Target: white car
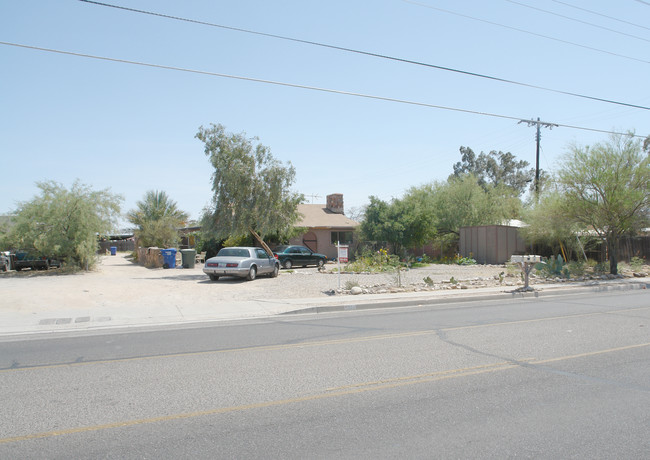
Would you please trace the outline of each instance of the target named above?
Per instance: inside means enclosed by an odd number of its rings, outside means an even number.
[[[279,261],[275,258],[273,254],[268,254],[264,249],[255,247],[227,247],[220,250],[216,256],[206,260],[203,270],[213,281],[217,281],[221,276],[237,276],[249,280],[253,280],[259,275],[267,274],[271,277],[277,277],[279,272],[280,266]]]

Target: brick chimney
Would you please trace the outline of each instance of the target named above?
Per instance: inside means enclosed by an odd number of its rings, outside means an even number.
[[[326,206],[329,211],[340,214],[344,214],[343,194],[331,194],[326,197],[327,198],[327,202]]]

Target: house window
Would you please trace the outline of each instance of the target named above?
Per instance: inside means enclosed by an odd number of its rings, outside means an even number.
[[[341,244],[351,244],[353,241],[353,231],[331,231],[331,244],[336,245],[338,241]]]

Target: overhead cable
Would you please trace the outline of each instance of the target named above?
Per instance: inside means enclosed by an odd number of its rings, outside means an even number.
[[[412,0],[401,0],[404,2],[449,14],[500,27],[531,35],[565,44],[567,44],[585,49],[602,53],[639,62],[650,64],[650,61],[600,49],[586,45],[581,44],[537,33],[531,31],[486,20],[460,13],[436,7]]]
[[[514,0],[506,0],[504,1],[538,11],[548,14],[556,16],[586,25],[604,30],[643,41],[650,42],[650,39],[648,39],[616,30],[586,21],[561,14],[530,5]]]
[[[126,7],[90,0],[78,0],[85,3],[112,8],[170,19],[251,34],[283,40],[306,44],[384,59],[436,69],[499,82],[551,92],[602,102],[635,108],[645,110],[650,110],[650,107],[623,102],[602,98],[525,83],[468,71],[447,67],[401,58],[370,52],[295,38],[234,27],[181,17],[168,15],[160,13]]]
[[[0,41],[0,45],[9,46],[85,58],[140,66],[152,68],[169,70],[247,81],[281,86],[363,98],[410,105],[458,112],[504,119],[521,121],[523,117],[517,117],[446,106],[427,103],[346,91],[277,81],[205,71],[193,69],[114,58],[34,46],[10,42]],[[610,134],[625,135],[645,139],[646,136],[578,126],[553,123],[555,126],[594,132]]]
[[[650,31],[650,27],[648,27],[621,19],[607,15],[585,8],[566,2],[559,0],[550,0],[556,3],[560,4],[576,9],[606,18],[619,22],[636,27],[645,29]]]

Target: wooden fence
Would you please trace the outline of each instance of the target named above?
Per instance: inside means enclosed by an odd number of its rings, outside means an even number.
[[[100,241],[98,253],[103,254],[110,252],[110,247],[116,247],[118,252],[135,252],[135,241],[132,239],[127,239],[125,240],[118,240]]]

